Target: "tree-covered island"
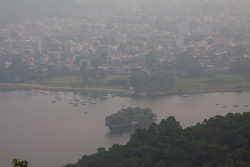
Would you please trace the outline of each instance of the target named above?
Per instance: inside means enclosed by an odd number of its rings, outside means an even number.
[[[130,107],[125,109],[126,108],[121,109],[118,113],[113,114],[107,117],[106,118],[106,126],[108,126],[111,131],[112,132],[124,130],[127,130],[137,128],[144,128],[149,126],[155,121],[157,116],[153,113],[151,109],[147,108],[143,109],[139,107],[133,108]]]

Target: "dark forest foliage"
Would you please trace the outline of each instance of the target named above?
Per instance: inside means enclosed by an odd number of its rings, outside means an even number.
[[[240,114],[234,114],[230,113],[225,116],[216,116],[197,124],[194,126],[183,129],[173,116],[161,121],[159,125],[153,124],[147,129],[137,129],[132,136],[130,141],[125,146],[114,144],[109,150],[105,150],[105,148],[99,148],[95,154],[89,155],[85,155],[75,164],[69,164],[65,167],[147,167],[245,167],[250,166],[250,112]]]

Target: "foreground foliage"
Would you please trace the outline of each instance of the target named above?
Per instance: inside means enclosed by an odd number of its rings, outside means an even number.
[[[26,167],[30,166],[28,165],[29,163],[25,160],[19,160],[15,158],[12,160],[13,167]]]
[[[103,148],[99,148],[95,154],[89,155],[85,155],[75,164],[69,164],[65,167],[108,167],[112,166],[117,167],[240,167],[246,167],[250,166],[250,112],[240,114],[234,114],[230,113],[225,116],[216,116],[204,121],[203,123],[198,123],[194,126],[183,129],[175,118],[171,116],[165,120],[162,120],[159,125],[153,124],[147,129],[137,129],[128,143],[124,146],[115,144],[108,151]]]

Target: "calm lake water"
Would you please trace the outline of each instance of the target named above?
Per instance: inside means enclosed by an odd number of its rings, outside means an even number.
[[[217,115],[224,115],[231,111],[233,113],[250,111],[250,92],[234,93],[217,93],[199,94],[184,96],[169,96],[165,98],[143,98],[113,97],[109,96],[106,100],[95,98],[89,99],[89,96],[82,95],[69,92],[60,92],[56,93],[47,91],[25,90],[21,91],[16,91],[0,92],[0,161],[2,167],[11,167],[12,158],[24,159],[29,161],[31,166],[36,167],[59,167],[68,163],[74,163],[85,154],[91,154],[95,152],[97,148],[102,147],[107,148],[116,143],[121,144],[126,144],[130,137],[127,133],[116,135],[109,134],[109,130],[105,125],[105,117],[120,110],[123,107],[149,107],[157,114],[158,118],[157,122],[170,116],[174,116],[181,124],[184,127],[190,126],[202,121],[206,118]],[[75,104],[78,98],[79,102]]]

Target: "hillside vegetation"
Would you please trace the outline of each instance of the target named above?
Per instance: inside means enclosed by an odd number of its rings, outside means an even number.
[[[137,129],[129,141],[125,146],[115,144],[107,150],[104,148],[99,148],[95,154],[89,155],[85,155],[75,164],[68,164],[66,167],[118,167],[250,167],[250,112],[240,114],[234,114],[230,113],[225,116],[216,116],[197,124],[194,126],[183,129],[173,116],[161,121],[159,125],[153,124],[147,129]]]

